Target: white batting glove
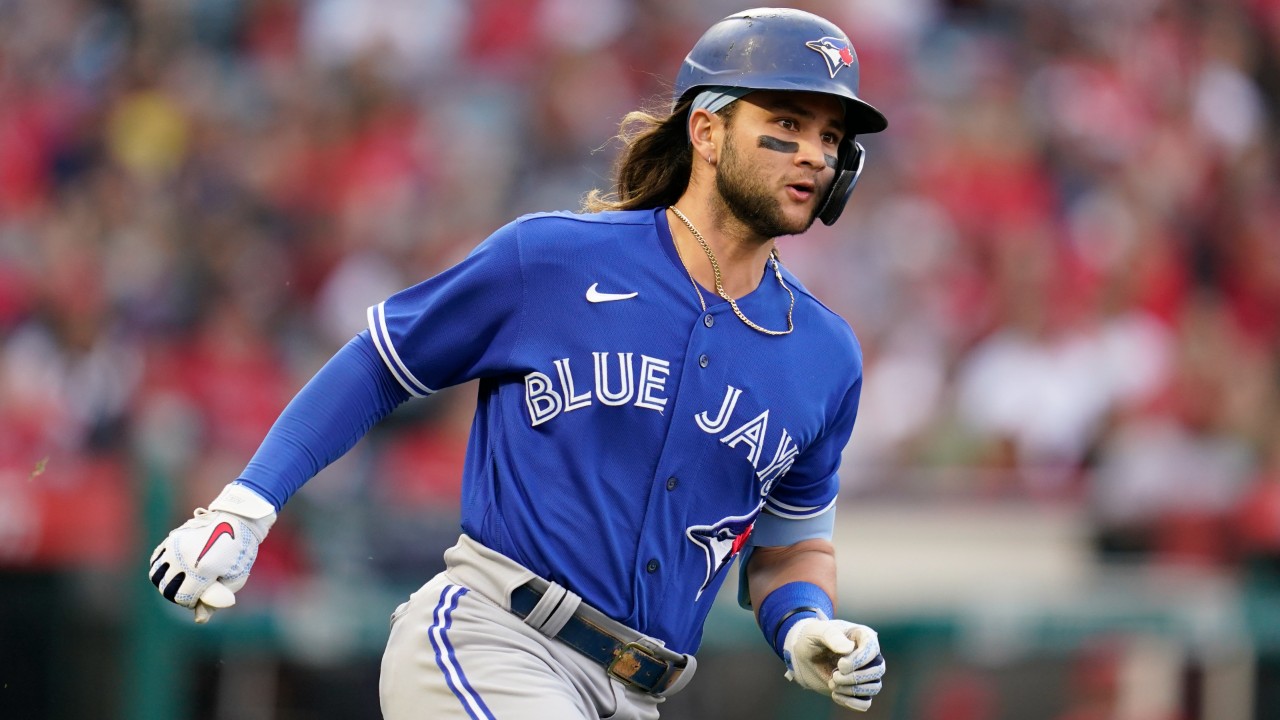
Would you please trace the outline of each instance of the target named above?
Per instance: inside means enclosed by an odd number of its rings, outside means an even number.
[[[272,504],[245,486],[233,483],[226,486],[208,508],[196,508],[193,518],[171,532],[152,554],[149,573],[151,581],[165,598],[179,605],[193,609],[196,623],[205,623],[215,610],[232,606],[235,602],[234,593],[244,586],[257,555],[258,545],[266,536],[277,516]]]
[[[835,703],[853,710],[864,712],[870,708],[872,699],[881,689],[886,666],[880,651],[877,633],[869,627],[838,620],[808,618],[798,622],[789,629],[783,645],[784,658],[788,666],[786,677],[804,688],[829,695]]]

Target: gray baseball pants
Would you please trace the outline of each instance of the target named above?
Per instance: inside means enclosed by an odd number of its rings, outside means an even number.
[[[381,665],[380,688],[381,707],[385,720],[591,720],[607,718],[619,720],[656,720],[663,698],[632,688],[606,673],[603,666],[510,612],[510,592],[537,577],[532,572],[464,535],[445,554],[446,570],[427,582],[392,614],[390,635]],[[679,691],[693,675],[696,664],[691,656],[686,670],[665,695]],[[638,635],[619,623],[608,629],[623,637]]]

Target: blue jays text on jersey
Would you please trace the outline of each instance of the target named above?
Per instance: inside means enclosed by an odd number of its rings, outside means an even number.
[[[784,269],[784,277],[796,294],[793,334],[768,337],[741,324],[725,301],[709,305],[704,313],[674,245],[663,209],[578,215],[563,213],[527,215],[498,230],[458,265],[369,308],[370,331],[380,356],[401,385],[413,396],[478,378],[480,393],[464,470],[461,522],[466,534],[581,595],[588,604],[681,652],[694,652],[725,568],[748,539],[769,546],[829,534],[831,511],[838,489],[837,467],[856,415],[862,376],[861,352],[847,323],[819,303]],[[746,315],[766,327],[785,327],[789,297],[764,267],[758,288],[737,302]]]

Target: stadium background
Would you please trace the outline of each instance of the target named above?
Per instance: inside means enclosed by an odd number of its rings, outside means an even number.
[[[201,628],[158,598],[144,577],[145,557],[158,538],[237,474],[284,403],[336,348],[362,328],[364,307],[454,261],[519,212],[576,207],[583,192],[606,181],[617,120],[665,87],[699,32],[738,4],[671,0],[0,0],[0,718],[306,719],[375,717],[377,665],[390,609],[433,572],[456,531],[457,478],[472,396],[468,387],[405,406],[293,500],[272,533],[238,607]],[[921,720],[1229,720],[1280,717],[1280,217],[1277,141],[1280,94],[1280,3],[1273,0],[832,0],[799,3],[848,29],[864,64],[863,93],[892,119],[889,132],[865,138],[869,168],[841,223],[780,244],[783,260],[860,333],[869,367],[860,419],[847,455],[839,530],[843,614],[879,628],[891,671],[869,717]],[[725,603],[713,614],[697,682],[667,705],[666,718],[847,718],[823,699],[789,687],[747,615]]]

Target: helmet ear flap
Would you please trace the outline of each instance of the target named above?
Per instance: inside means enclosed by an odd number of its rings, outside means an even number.
[[[865,158],[865,150],[861,144],[851,139],[844,139],[839,148],[835,178],[816,216],[827,226],[833,225],[842,213],[862,172]]]

